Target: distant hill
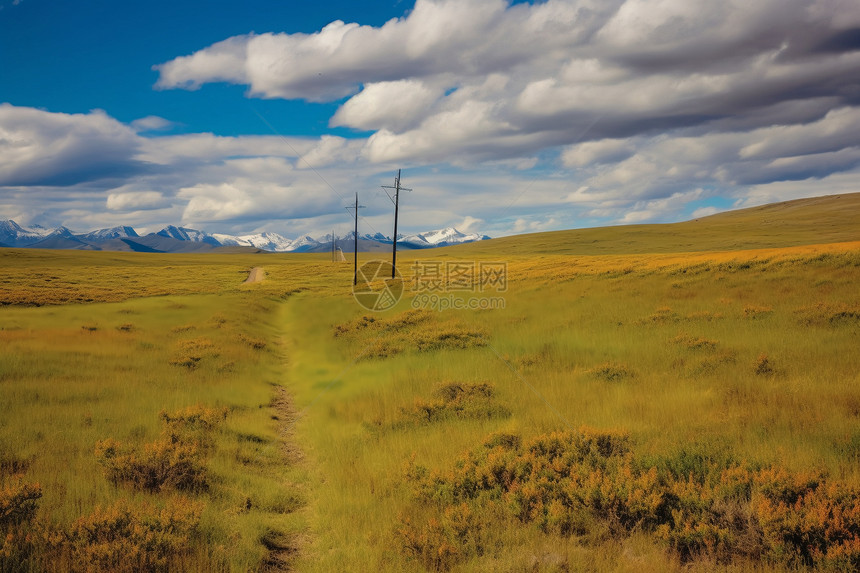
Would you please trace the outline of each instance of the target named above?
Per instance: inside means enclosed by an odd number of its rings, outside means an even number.
[[[583,255],[673,253],[704,251],[725,251],[793,246],[811,244],[860,241],[860,193],[847,194],[800,199],[721,213],[680,223],[618,226],[536,233],[504,237],[451,248],[457,252],[478,255],[509,254],[574,254]]]

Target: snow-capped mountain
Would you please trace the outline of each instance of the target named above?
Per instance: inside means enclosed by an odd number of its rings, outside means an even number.
[[[26,246],[37,242],[50,235],[52,231],[39,225],[34,225],[26,227],[18,225],[14,220],[7,220],[5,221],[0,221],[0,243],[12,246]]]
[[[221,246],[222,244],[210,234],[198,230],[170,225],[155,234],[164,237],[171,238],[182,241],[186,241],[206,243],[215,246]]]
[[[131,226],[118,226],[107,229],[100,229],[76,236],[83,241],[94,240],[106,240],[122,238],[135,238],[140,236]]]
[[[358,235],[359,240],[363,240],[373,241],[391,244],[393,239],[378,232],[374,234],[367,233]],[[353,230],[342,237],[335,237],[339,240],[354,240],[355,234]],[[331,242],[331,235],[326,235],[324,239],[320,239],[320,242]]]
[[[142,237],[131,226],[120,226],[83,233],[75,233],[64,226],[52,230],[36,225],[26,227],[9,220],[0,222],[0,245],[12,247],[35,247],[53,249],[125,250],[151,252],[203,252],[222,246],[254,248],[272,252],[324,252],[331,248],[332,236],[328,234],[317,239],[307,235],[292,240],[274,232],[240,235],[209,233],[194,229],[169,225],[157,232]],[[436,247],[487,239],[485,235],[461,233],[454,227],[399,237],[398,246],[415,249]],[[378,232],[359,234],[359,250],[382,250],[392,243],[391,238]],[[355,239],[353,231],[342,237],[334,237],[338,247],[351,250]]]
[[[55,237],[60,238],[75,239],[76,237],[74,233],[70,230],[64,226],[62,226],[55,229],[48,234],[45,238],[51,238]]]
[[[212,236],[225,246],[244,246],[253,247],[268,251],[277,252],[288,252],[294,250],[294,246],[295,241],[273,232],[264,232],[262,233],[236,236],[218,233],[214,233]]]
[[[489,239],[488,236],[475,233],[465,234],[452,227],[444,229],[400,237],[397,243],[406,243],[414,246],[418,248],[423,248],[445,246]]]

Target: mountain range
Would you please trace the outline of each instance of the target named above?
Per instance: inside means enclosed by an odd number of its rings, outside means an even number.
[[[332,248],[333,238],[330,234],[316,239],[308,236],[291,239],[272,232],[237,236],[218,233],[208,233],[198,230],[170,225],[157,232],[141,236],[131,226],[119,226],[82,233],[75,233],[65,227],[50,229],[38,225],[22,226],[12,220],[0,221],[0,247],[150,252],[214,252],[234,251],[257,252],[329,252]],[[487,235],[462,233],[453,227],[398,237],[398,247],[406,249],[418,249],[438,247],[490,239]],[[359,235],[358,251],[381,251],[390,249],[392,239],[380,233]],[[334,237],[334,244],[344,252],[352,252],[355,244],[354,232],[342,237]]]

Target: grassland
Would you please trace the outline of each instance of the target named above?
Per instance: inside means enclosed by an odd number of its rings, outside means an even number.
[[[755,212],[726,215],[700,232],[702,250],[678,253],[659,227],[643,234],[634,251],[625,246],[630,229],[604,230],[605,254],[570,254],[576,245],[539,235],[498,251],[490,243],[404,255],[407,278],[413,261],[505,261],[508,280],[504,307],[491,310],[414,310],[412,290],[393,310],[372,314],[357,306],[349,290],[352,265],[335,265],[318,256],[168,255],[1,251],[0,316],[0,527],[5,535],[0,571],[122,569],[140,570],[617,571],[854,570],[860,563],[860,360],[856,350],[860,324],[860,249],[854,212],[825,201],[792,212],[765,248],[719,250],[746,232],[758,244]],[[824,224],[841,242],[816,243],[811,227]],[[250,267],[265,267],[266,281],[242,286]]]

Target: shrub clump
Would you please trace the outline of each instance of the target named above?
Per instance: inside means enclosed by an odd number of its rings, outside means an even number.
[[[18,524],[24,521],[31,519],[37,507],[37,502],[42,496],[42,491],[39,484],[31,484],[22,482],[8,484],[0,490],[0,531],[5,527]]]
[[[31,529],[31,523],[38,506],[38,501],[42,496],[42,491],[40,485],[17,481],[0,487],[0,571],[22,571],[27,570],[27,564],[34,552],[36,540]]]
[[[189,407],[172,414],[163,411],[159,414],[163,424],[162,433],[158,440],[144,444],[142,449],[129,446],[110,438],[96,442],[95,455],[104,468],[106,476],[115,484],[126,483],[136,489],[154,492],[172,489],[191,491],[205,490],[207,486],[206,457],[212,442],[212,434],[226,417],[226,409],[210,408],[198,405]]]
[[[145,444],[142,451],[128,447],[113,439],[100,440],[96,445],[95,454],[105,469],[106,476],[115,484],[126,483],[137,489],[154,492],[170,489],[197,491],[205,489],[207,485],[206,470],[201,446],[194,443],[185,443],[167,438],[163,438],[153,442]]]
[[[205,434],[214,431],[227,418],[227,408],[213,408],[200,405],[191,405],[172,414],[164,410],[159,413],[159,417],[167,430],[174,434],[183,434],[196,433],[199,439],[201,433]]]
[[[410,310],[389,319],[381,319],[371,316],[363,316],[351,321],[334,326],[334,337],[341,337],[360,341],[362,345],[361,358],[385,358],[411,350],[422,352],[450,349],[462,349],[487,345],[483,330],[471,328],[452,318],[443,320],[437,319],[438,313],[422,310]]]
[[[489,383],[461,383],[455,382],[442,385],[435,390],[433,399],[429,400],[418,399],[409,407],[401,409],[401,424],[418,424],[431,423],[451,418],[470,419],[501,417],[508,417],[511,410],[495,402],[495,388]]]
[[[427,507],[437,508],[430,518],[407,520],[399,531],[403,549],[430,568],[446,569],[491,543],[481,521],[467,536],[456,533],[446,519],[449,511],[496,512],[493,522],[506,519],[538,527],[543,532],[566,536],[605,531],[619,538],[635,531],[647,531],[663,541],[684,562],[703,555],[725,564],[738,557],[790,567],[810,566],[855,571],[860,565],[860,492],[828,481],[823,474],[793,474],[780,467],[755,468],[740,465],[728,458],[719,459],[685,452],[665,458],[644,460],[633,455],[627,434],[584,430],[579,432],[556,432],[525,440],[505,434],[492,435],[480,448],[466,453],[450,470],[430,470],[409,461],[404,472],[416,500],[415,514],[425,516]]]
[[[832,304],[828,303],[816,303],[816,304],[800,308],[795,311],[799,318],[800,324],[807,326],[834,327],[854,325],[860,322],[860,305],[843,303]]]
[[[610,363],[608,362],[595,367],[589,370],[588,373],[595,378],[611,382],[615,382],[634,377],[634,372],[624,365],[622,364]]]
[[[712,349],[717,346],[718,342],[714,340],[702,337],[698,337],[684,333],[681,333],[670,341],[673,343],[693,350],[704,349]]]
[[[123,499],[106,508],[98,508],[91,514],[77,519],[64,535],[64,543],[70,550],[73,571],[91,572],[110,571],[119,573],[143,571],[152,572],[176,570],[177,560],[190,551],[190,540],[197,530],[203,505],[183,498],[174,498],[163,508],[159,509],[146,504],[135,506]]]
[[[213,341],[204,337],[184,340],[177,343],[178,353],[168,362],[172,365],[184,367],[190,370],[196,369],[200,361],[205,357],[217,356],[218,352]]]

